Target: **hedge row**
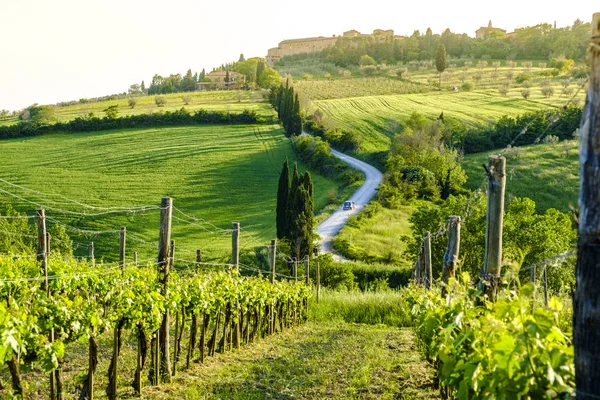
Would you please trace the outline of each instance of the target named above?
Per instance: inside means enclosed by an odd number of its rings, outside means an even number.
[[[68,122],[60,122],[48,125],[35,125],[26,121],[11,126],[0,126],[0,139],[5,139],[35,136],[49,133],[64,132],[86,132],[119,129],[144,127],[173,126],[203,124],[247,124],[258,123],[259,119],[254,111],[245,110],[240,113],[230,113],[200,109],[192,113],[183,108],[172,112],[133,115],[116,118],[99,118],[95,117],[87,118],[78,117]]]

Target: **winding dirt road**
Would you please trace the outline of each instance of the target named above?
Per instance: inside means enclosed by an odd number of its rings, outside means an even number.
[[[332,252],[332,240],[347,222],[349,217],[359,213],[376,193],[377,188],[381,182],[383,176],[381,172],[374,167],[364,162],[344,154],[335,150],[331,149],[331,153],[352,167],[361,171],[365,174],[366,178],[364,184],[347,200],[355,202],[355,209],[346,211],[342,210],[342,206],[326,219],[317,226],[316,233],[321,236],[320,252]]]

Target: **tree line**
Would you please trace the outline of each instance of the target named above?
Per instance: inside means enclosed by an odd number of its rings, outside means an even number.
[[[286,160],[283,165],[278,184],[276,215],[277,238],[281,240],[287,241],[290,247],[292,256],[299,260],[305,256],[311,256],[313,249],[314,203],[314,192],[311,174],[307,171],[300,177],[297,166],[295,163],[291,181],[288,161]]]
[[[294,90],[287,79],[285,86],[282,84],[277,88],[272,88],[269,97],[269,99],[272,105],[277,112],[278,117],[284,128],[287,137],[300,135],[302,132],[302,119],[298,94]]]
[[[340,37],[334,45],[320,53],[283,57],[280,64],[293,60],[316,57],[343,67],[350,65],[361,65],[360,58],[367,55],[380,64],[392,64],[403,62],[434,59],[439,44],[444,44],[449,58],[505,59],[548,60],[554,58],[565,58],[581,61],[585,59],[591,24],[576,20],[572,25],[562,28],[554,28],[552,24],[544,23],[533,26],[515,29],[514,34],[508,35],[501,32],[488,32],[483,39],[472,38],[465,34],[452,33],[448,28],[441,34],[434,34],[429,27],[424,34],[418,30],[408,37],[386,37],[382,35],[373,35],[354,37]]]

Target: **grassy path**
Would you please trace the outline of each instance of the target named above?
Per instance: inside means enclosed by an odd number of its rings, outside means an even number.
[[[438,398],[432,385],[431,370],[414,348],[414,337],[411,329],[403,329],[355,324],[311,323],[249,346],[238,352],[222,354],[209,358],[204,365],[196,364],[188,371],[179,371],[172,385],[159,388],[146,387],[143,398],[154,399],[316,399],[322,398],[349,399],[393,399]]]

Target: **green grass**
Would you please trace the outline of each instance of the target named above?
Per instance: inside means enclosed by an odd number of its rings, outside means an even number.
[[[164,95],[167,99],[167,104],[162,107],[155,106],[155,95],[135,97],[138,102],[134,109],[128,106],[128,99],[122,99],[73,105],[55,108],[55,114],[59,122],[65,122],[81,116],[85,116],[92,112],[98,117],[103,117],[105,109],[112,105],[118,105],[119,116],[147,114],[158,112],[173,111],[183,107],[191,111],[201,109],[212,111],[239,112],[246,110],[255,111],[259,116],[271,118],[275,115],[273,110],[269,103],[264,100],[262,91],[210,91],[206,92],[194,92],[170,94]],[[0,126],[13,124],[18,122],[17,117],[0,119]],[[181,97],[190,97],[190,101],[187,106]]]
[[[570,204],[577,205],[579,188],[579,170],[577,141],[566,141],[556,144],[540,144],[511,149],[506,153],[507,159],[507,172],[506,191],[507,199],[511,196],[532,198],[536,203],[537,211],[542,212],[549,208],[555,208],[561,211],[568,211]],[[483,164],[487,165],[489,153],[479,153],[465,156],[463,166],[469,178],[466,186],[473,190],[480,187],[484,178]]]
[[[502,96],[496,91],[490,89],[467,92],[434,91],[424,94],[384,95],[313,101],[313,107],[321,110],[343,129],[358,131],[362,140],[359,151],[369,153],[388,150],[393,136],[399,129],[397,122],[406,120],[413,112],[417,112],[429,118],[436,118],[443,112],[445,118],[458,120],[470,126],[493,123],[503,115],[517,115],[522,113],[561,105],[567,101],[565,97],[556,96],[549,98],[532,96],[528,101],[517,94],[511,93],[507,96]]]
[[[411,236],[412,232],[408,219],[418,204],[404,206],[397,210],[381,208],[372,216],[366,217],[352,218],[348,224],[341,230],[339,235],[334,240],[334,248],[347,257],[358,260],[372,262],[398,262],[403,263],[403,253],[406,248],[406,244],[402,239],[403,235]]]
[[[375,325],[380,324],[398,327],[408,327],[413,325],[409,307],[403,292],[389,289],[375,292],[347,291],[335,291],[325,288],[321,288],[319,303],[313,302],[309,309],[310,319],[323,322],[329,321],[334,322],[359,323]]]
[[[230,229],[232,220],[240,222],[243,230],[240,241],[242,250],[251,248],[258,242],[266,244],[275,236],[275,211],[277,183],[281,167],[286,157],[293,162],[296,158],[290,143],[278,126],[248,126],[219,125],[169,128],[124,130],[71,134],[53,134],[30,138],[0,141],[3,164],[0,178],[45,193],[62,195],[90,205],[105,207],[126,207],[150,204],[159,206],[161,197],[171,196],[175,206],[187,214],[203,218],[222,229]],[[47,209],[48,216],[81,228],[96,230],[111,230],[127,225],[129,237],[127,251],[129,261],[133,251],[138,251],[141,257],[156,258],[156,250],[153,245],[136,242],[132,236],[156,243],[159,231],[159,210],[152,210],[141,214],[75,218]],[[213,226],[200,221],[194,226],[173,218],[172,238],[176,241],[177,258],[194,259],[195,249],[200,248],[207,260],[225,259],[230,254],[231,238],[227,232],[207,233],[216,230]],[[87,256],[87,242],[95,241],[96,257],[111,260],[118,258],[118,233],[83,235],[69,232],[80,246],[75,254]],[[64,199],[41,196],[0,183],[0,187],[39,203],[79,211],[84,209],[74,204],[60,204]],[[339,184],[313,174],[315,189],[315,210],[322,210],[328,203],[327,192]],[[21,211],[33,214],[36,206],[20,202],[0,193],[0,204],[13,201]],[[186,218],[175,210],[174,217]],[[306,169],[299,161],[301,171]]]

